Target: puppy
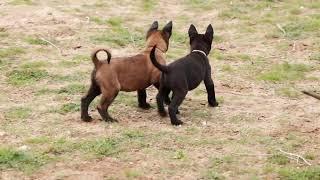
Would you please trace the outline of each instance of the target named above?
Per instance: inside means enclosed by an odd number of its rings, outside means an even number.
[[[151,49],[156,45],[155,54],[160,64],[165,64],[165,53],[167,52],[169,44],[169,39],[172,33],[172,22],[170,21],[162,30],[158,30],[158,23],[156,20],[151,26],[147,33],[146,40],[146,48],[140,53],[134,56],[128,57],[111,58],[111,53],[105,49],[99,49],[93,52],[91,56],[94,66],[95,66],[91,76],[91,85],[86,95],[81,98],[81,119],[88,122],[92,120],[88,113],[88,107],[95,97],[102,94],[101,101],[97,108],[103,120],[108,121],[117,121],[108,114],[108,108],[116,97],[119,91],[124,91],[128,92],[133,91],[138,91],[138,97],[139,107],[147,109],[151,106],[146,101],[146,88],[151,85],[159,87],[160,71],[152,65],[149,58]],[[101,51],[107,52],[108,57],[107,61],[99,61],[96,55]]]
[[[179,107],[183,101],[188,92],[189,91],[194,89],[203,81],[204,81],[208,96],[209,105],[213,107],[218,106],[218,102],[216,100],[213,79],[212,81],[211,74],[211,68],[209,62],[208,55],[210,52],[214,33],[213,29],[211,25],[208,26],[205,34],[198,34],[198,33],[194,25],[191,25],[188,32],[190,40],[191,50],[190,54],[182,58],[175,61],[167,66],[162,64],[158,62],[155,54],[156,46],[154,46],[150,54],[150,58],[155,67],[157,67],[162,73],[160,81],[160,85],[159,92],[157,96],[157,102],[159,114],[162,116],[166,116],[166,112],[163,105],[164,99],[172,90],[173,92],[173,97],[168,109],[170,118],[173,125],[180,125],[184,123],[175,116]]]

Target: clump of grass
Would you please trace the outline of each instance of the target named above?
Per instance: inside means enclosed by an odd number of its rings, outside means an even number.
[[[21,54],[23,54],[26,52],[21,48],[16,47],[12,47],[10,48],[4,49],[0,49],[0,56],[1,60],[3,58],[9,58],[14,57]]]
[[[224,64],[223,66],[222,64],[221,70],[224,72],[232,72],[233,70],[233,68],[228,64]]]
[[[213,5],[214,1],[212,0],[185,0],[186,5],[187,5],[193,8],[204,10],[210,10],[214,7]]]
[[[311,70],[312,69],[308,66],[304,64],[296,64],[282,63],[284,64],[275,65],[267,72],[262,73],[258,78],[258,79],[262,80],[275,82],[284,81],[291,81],[303,79],[305,76],[305,72],[307,72]]]
[[[37,169],[48,162],[48,158],[42,155],[37,155],[21,151],[16,150],[12,148],[10,148],[0,147],[0,170],[3,169],[11,168],[16,169],[27,172],[31,172]]]
[[[318,29],[320,29],[320,19],[311,17],[301,20],[296,20],[285,25],[283,28],[286,32],[285,36],[293,39],[298,38],[304,34],[306,34],[310,32],[313,33],[313,32],[317,32]]]
[[[280,88],[277,92],[279,95],[291,98],[297,98],[300,94],[300,92],[291,87],[282,87],[284,88]]]
[[[89,62],[89,58],[90,59],[88,56],[82,55],[78,55],[74,57],[70,60],[64,60],[59,62],[60,65],[64,67],[73,67],[79,65],[83,62]]]
[[[318,166],[314,166],[316,167],[302,168],[304,169],[288,168],[281,168],[278,173],[282,179],[299,180],[311,180],[320,179],[320,167]]]
[[[84,93],[86,90],[85,86],[81,84],[71,84],[62,88],[58,91],[58,94],[62,94],[64,93],[72,95],[77,94]]]
[[[13,0],[9,2],[9,4],[14,5],[34,5],[35,4],[33,0]]]
[[[75,103],[65,103],[67,104],[63,104],[58,112],[62,114],[64,114],[72,112],[76,112],[80,110],[80,105]]]
[[[149,12],[153,10],[157,4],[157,1],[149,0],[141,0],[142,5],[142,9],[145,11]]]
[[[28,108],[22,107],[18,107],[16,108],[12,108],[8,110],[5,114],[5,117],[8,119],[23,119],[28,118],[31,114],[31,110]]]
[[[320,61],[320,53],[314,53],[310,56],[310,60]]]
[[[81,149],[86,152],[93,153],[96,155],[101,156],[108,156],[120,152],[118,141],[114,140],[116,139],[111,139],[110,138],[106,139],[102,139],[88,142],[84,143],[81,145]]]
[[[25,40],[26,42],[32,45],[49,45],[49,43],[40,39],[41,38],[34,37],[28,36],[30,37],[26,37]]]
[[[173,158],[175,159],[182,160],[186,158],[186,155],[184,151],[180,150],[178,150],[177,152],[176,150],[174,157]]]
[[[0,30],[0,38],[5,38],[9,36],[9,33],[5,32],[1,32]]]
[[[144,137],[144,133],[142,131],[136,130],[129,130],[131,131],[127,131],[123,133],[124,138],[125,137],[128,137],[129,139],[138,138]]]
[[[50,63],[43,61],[36,61],[32,62],[28,62],[21,65],[21,68],[25,69],[32,68],[39,68],[46,67],[49,63],[50,65]]]
[[[8,73],[7,75],[8,79],[8,82],[13,85],[19,86],[23,85],[27,85],[41,80],[46,78],[50,75],[49,74],[46,70],[35,69],[31,68],[23,68],[25,69],[20,69],[14,70]]]
[[[290,162],[288,158],[284,155],[280,154],[275,154],[273,155],[269,157],[268,156],[268,161],[275,164],[280,165],[285,165],[289,163]]]

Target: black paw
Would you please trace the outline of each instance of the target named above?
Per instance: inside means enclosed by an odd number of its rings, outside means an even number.
[[[82,121],[87,122],[91,122],[92,121],[92,117],[88,115],[86,116],[81,116]]]
[[[177,121],[171,121],[171,124],[175,126],[178,126],[183,124],[183,122],[179,120],[175,120]]]
[[[162,117],[166,117],[167,116],[167,112],[165,111],[158,111],[159,115]]]
[[[211,102],[211,104],[209,101],[209,105],[212,107],[216,107],[220,104],[216,101],[215,102]]]
[[[105,118],[104,121],[113,123],[117,123],[118,121],[118,120],[111,117],[107,117],[109,118]]]
[[[151,108],[151,105],[148,103],[142,103],[144,104],[139,104],[139,107],[146,110]]]
[[[180,114],[180,111],[178,110],[177,109],[176,114]]]

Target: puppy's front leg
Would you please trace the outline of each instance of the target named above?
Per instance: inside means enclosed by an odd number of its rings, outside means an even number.
[[[138,95],[138,106],[143,109],[149,109],[151,107],[149,103],[146,102],[147,92],[146,94],[146,89],[141,89],[143,90],[139,90],[137,91]]]
[[[211,77],[211,68],[208,69],[210,70],[208,70],[205,78],[204,81],[208,96],[208,102],[210,106],[214,107],[218,106],[218,102],[216,101],[214,85],[213,81]]]

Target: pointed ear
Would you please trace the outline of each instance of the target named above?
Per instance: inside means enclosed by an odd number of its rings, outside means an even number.
[[[172,22],[171,20],[167,25],[165,25],[162,31],[165,33],[168,38],[170,38],[172,33],[172,25],[173,27]]]
[[[147,37],[146,35],[147,38],[150,36],[151,32],[158,30],[158,21],[154,21],[150,28],[149,29],[147,33]]]
[[[214,32],[213,28],[211,24],[208,25],[210,26],[208,26],[205,34],[206,38],[208,38],[212,43]]]
[[[190,38],[193,37],[193,36],[198,34],[198,33],[194,25],[192,23],[189,28],[188,33]]]

